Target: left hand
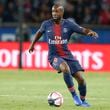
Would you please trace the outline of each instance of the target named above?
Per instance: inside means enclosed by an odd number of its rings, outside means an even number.
[[[88,34],[88,36],[94,37],[95,39],[99,37],[97,33],[93,31],[90,31]]]

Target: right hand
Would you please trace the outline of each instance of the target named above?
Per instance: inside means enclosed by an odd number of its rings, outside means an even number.
[[[32,53],[34,51],[34,47],[32,46],[30,46],[29,51],[29,53]]]

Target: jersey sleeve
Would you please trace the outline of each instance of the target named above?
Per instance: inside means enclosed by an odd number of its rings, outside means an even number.
[[[78,33],[83,34],[83,27],[79,26],[75,21],[74,19],[70,18],[68,20],[70,24],[70,27],[72,31]]]
[[[42,23],[38,31],[42,33],[44,33],[46,28],[45,29],[46,25],[45,21],[43,22]]]

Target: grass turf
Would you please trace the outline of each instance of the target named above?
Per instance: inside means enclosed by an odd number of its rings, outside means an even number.
[[[54,72],[50,72],[44,71],[43,72],[39,71],[31,71],[13,70],[0,70],[0,110],[58,110],[83,110],[87,109],[92,110],[110,110],[110,83],[109,85],[110,79],[110,74],[106,73],[102,74],[104,73],[99,74],[93,73],[85,74],[88,90],[88,95],[87,93],[88,100],[92,106],[89,108],[78,107],[74,105],[73,101],[70,94],[67,89],[63,80],[62,75],[63,74],[55,74]],[[47,97],[50,92],[52,92],[53,91],[58,91],[63,95],[64,99],[64,104],[60,107],[59,108],[55,107],[50,107],[47,102]],[[75,81],[75,83],[77,89],[77,84]]]

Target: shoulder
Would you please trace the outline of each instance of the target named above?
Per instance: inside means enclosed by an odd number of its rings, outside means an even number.
[[[73,25],[77,24],[74,19],[75,18],[68,18],[67,17],[66,22],[68,22],[68,24]]]
[[[68,18],[67,21],[70,27],[75,28],[83,28],[78,24],[77,24],[75,20],[72,18]]]
[[[42,24],[47,25],[51,23],[52,21],[52,19],[47,19],[49,20],[44,20],[42,23]]]
[[[68,19],[63,19],[64,24],[70,26],[68,27],[72,27],[77,24],[73,18],[66,18]]]

